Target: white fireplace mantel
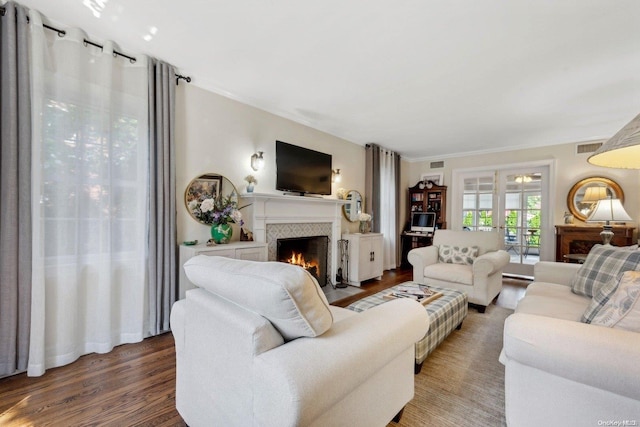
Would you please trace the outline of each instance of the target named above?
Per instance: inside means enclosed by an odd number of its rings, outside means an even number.
[[[337,242],[341,238],[342,206],[348,202],[347,200],[326,198],[260,193],[245,193],[240,196],[239,206],[247,206],[241,210],[247,226],[253,233],[253,237],[256,242],[267,242],[267,224],[314,223],[331,223],[331,232],[330,238],[331,254],[330,264],[331,280],[335,279],[338,261],[338,249]]]

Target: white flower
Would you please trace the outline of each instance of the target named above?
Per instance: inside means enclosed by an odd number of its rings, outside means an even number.
[[[231,214],[231,215],[233,222],[238,223],[240,223],[242,219],[242,215],[240,211],[238,210],[234,210]]]
[[[191,211],[193,212],[198,206],[198,201],[194,199],[189,202],[188,206],[190,210]]]
[[[361,213],[360,213],[358,218],[360,222],[361,221],[370,221],[371,219],[371,215],[363,212]]]
[[[214,208],[214,200],[212,199],[205,199],[202,203],[200,207],[200,209],[203,213],[206,212],[212,211]]]

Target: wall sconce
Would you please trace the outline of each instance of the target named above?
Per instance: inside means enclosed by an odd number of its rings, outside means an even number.
[[[332,182],[336,183],[340,183],[342,179],[341,172],[340,174],[340,169],[335,169],[337,170],[332,170]]]
[[[258,151],[258,152],[253,154],[251,157],[251,167],[254,171],[258,171],[259,170],[264,166],[264,162],[263,153],[262,151]]]

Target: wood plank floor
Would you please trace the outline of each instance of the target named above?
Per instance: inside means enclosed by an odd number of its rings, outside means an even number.
[[[69,365],[49,370],[41,377],[31,378],[23,374],[0,379],[0,426],[73,426],[84,425],[133,426],[185,426],[175,407],[175,358],[174,341],[170,332],[135,344],[121,345],[108,354],[90,354]],[[338,301],[334,304],[343,307],[362,297],[411,279],[412,273],[410,269],[386,271],[381,281],[363,282],[364,293]],[[527,282],[515,279],[503,279],[503,291],[494,303],[511,309],[524,292]]]

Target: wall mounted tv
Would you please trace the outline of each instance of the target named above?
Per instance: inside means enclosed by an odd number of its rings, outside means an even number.
[[[332,164],[332,156],[327,154],[294,145],[280,141],[276,141],[276,190],[306,194],[331,195]]]

